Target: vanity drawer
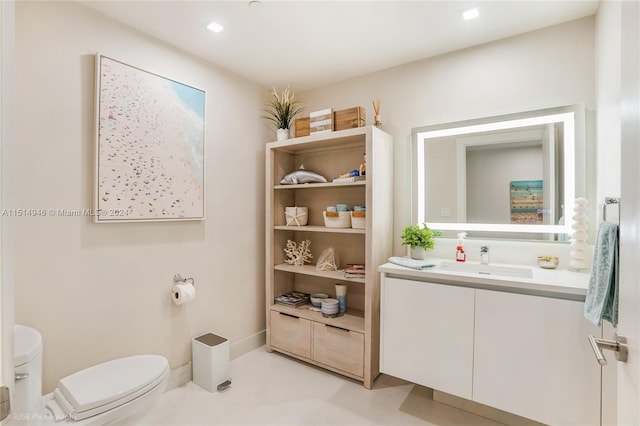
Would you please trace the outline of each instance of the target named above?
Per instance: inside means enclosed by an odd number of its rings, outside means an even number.
[[[363,377],[364,371],[364,334],[333,326],[327,324],[313,323],[313,357],[314,361],[330,366],[355,375],[359,377]]]
[[[291,315],[271,310],[270,315],[271,328],[270,332],[271,346],[296,355],[311,359],[311,321]]]

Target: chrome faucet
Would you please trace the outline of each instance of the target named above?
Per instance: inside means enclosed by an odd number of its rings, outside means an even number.
[[[488,265],[489,263],[489,247],[487,246],[481,246],[480,251],[480,263],[484,265]]]

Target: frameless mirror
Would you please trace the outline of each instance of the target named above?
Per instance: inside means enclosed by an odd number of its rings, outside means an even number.
[[[577,192],[577,160],[576,149],[584,153],[584,109],[579,106],[569,106],[418,128],[413,130],[413,203],[414,223],[426,222],[430,227],[446,231],[476,231],[491,236],[505,236],[534,239],[563,240],[571,232],[573,205]]]

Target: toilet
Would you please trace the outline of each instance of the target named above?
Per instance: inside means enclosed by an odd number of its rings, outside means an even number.
[[[11,424],[30,424],[39,415],[41,404],[42,380],[42,339],[40,333],[32,328],[15,324],[14,329],[14,359],[15,387],[14,398],[11,402]]]
[[[41,397],[42,379],[42,339],[40,333],[32,328],[15,324],[15,364],[16,384],[10,424],[40,425],[62,423],[71,423],[78,425],[133,424],[134,420],[145,414],[165,391],[170,371],[166,358],[156,355],[143,355],[121,358],[96,365],[72,374],[59,380],[56,389],[51,393]]]

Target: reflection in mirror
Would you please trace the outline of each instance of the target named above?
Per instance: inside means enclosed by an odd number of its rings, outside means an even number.
[[[446,231],[476,231],[476,236],[558,240],[566,240],[566,234],[571,232],[571,214],[576,193],[575,176],[576,123],[583,125],[583,115],[578,107],[563,107],[531,112],[414,129],[414,160],[413,179],[414,223],[428,222],[429,227]],[[581,139],[584,132],[578,132]]]

